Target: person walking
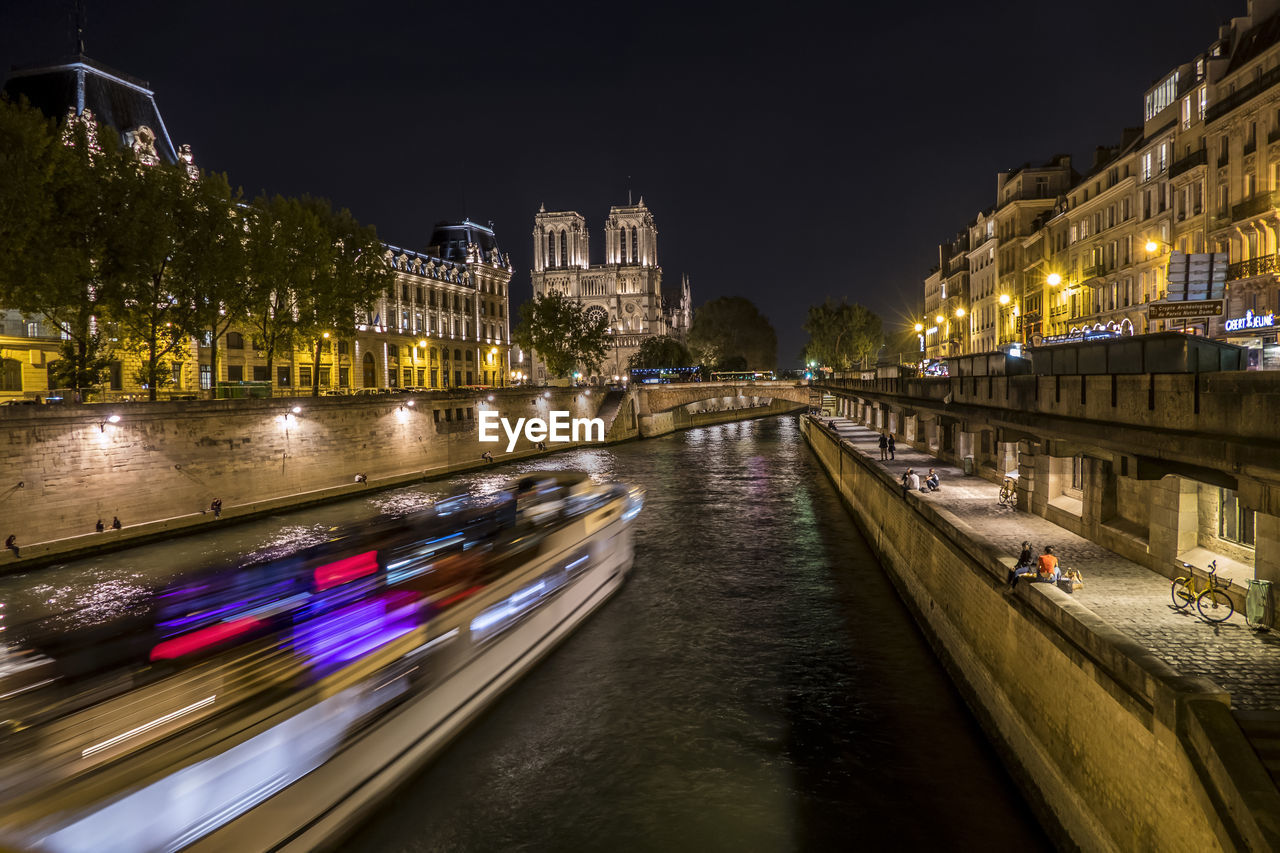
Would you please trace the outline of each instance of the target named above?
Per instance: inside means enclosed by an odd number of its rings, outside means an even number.
[[[879,438],[880,456],[881,461],[888,461],[888,440],[885,434],[882,432]]]
[[[211,503],[210,508],[214,515],[215,520],[219,519],[222,511],[222,502],[220,498],[215,498]]]
[[[887,448],[890,460],[894,460],[895,456],[895,440],[893,435],[889,433],[887,440]]]
[[[111,526],[113,530],[122,530],[122,524],[117,516],[113,516],[113,521]]]

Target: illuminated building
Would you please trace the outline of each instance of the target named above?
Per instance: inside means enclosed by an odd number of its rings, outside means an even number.
[[[167,395],[189,396],[221,383],[268,382],[275,393],[306,393],[313,385],[315,369],[323,391],[338,393],[381,388],[444,388],[472,385],[504,386],[508,383],[510,335],[508,288],[512,272],[509,259],[499,251],[493,228],[468,221],[437,224],[423,253],[387,245],[385,259],[396,270],[396,282],[352,334],[324,340],[318,365],[310,348],[276,354],[270,369],[265,352],[248,329],[233,328],[218,340],[218,376],[212,376],[211,340],[194,339],[185,358],[177,358]],[[148,84],[79,55],[64,62],[16,70],[5,83],[4,93],[24,97],[49,117],[85,122],[92,134],[111,127],[142,164],[182,164],[197,175],[190,145],[173,145]],[[59,334],[36,317],[0,310],[0,398],[10,399],[49,394],[48,365],[58,358]],[[137,356],[120,355],[110,366],[104,393],[110,399],[144,394],[136,380]]]
[[[682,282],[678,303],[668,305],[662,294],[662,268],[658,265],[657,232],[654,220],[642,197],[636,205],[612,206],[605,227],[604,263],[592,265],[590,261],[589,235],[585,218],[573,211],[546,211],[544,206],[535,216],[534,240],[533,295],[544,296],[555,291],[578,302],[598,322],[607,324],[610,334],[610,350],[604,363],[583,378],[594,381],[626,373],[628,357],[636,352],[646,338],[667,335],[683,340],[692,323],[691,294],[687,276]],[[548,379],[544,362],[535,358],[532,377],[540,384]]]

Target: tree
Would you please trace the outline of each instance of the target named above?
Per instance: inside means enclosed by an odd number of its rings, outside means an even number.
[[[806,361],[814,361],[838,370],[845,370],[871,356],[882,343],[882,328],[880,318],[864,306],[843,301],[839,305],[828,299],[822,304],[809,307],[804,329],[809,335],[809,340],[801,354]]]
[[[775,369],[777,358],[777,338],[772,326],[751,301],[741,297],[720,297],[705,304],[696,310],[689,336],[689,348],[700,363],[716,369],[729,369],[726,364],[736,356],[745,360],[747,368],[770,370]]]
[[[669,336],[647,337],[642,343],[638,351],[632,354],[628,360],[628,367],[632,369],[650,368],[683,367],[693,366],[693,360],[688,349],[679,341]]]
[[[373,227],[360,225],[347,209],[334,211],[328,201],[304,196],[301,204],[314,217],[320,228],[321,240],[309,284],[298,294],[298,335],[310,342],[313,355],[312,394],[318,397],[320,384],[320,360],[322,343],[328,338],[333,345],[333,335],[354,334],[358,315],[370,315],[375,301],[386,290],[394,286],[395,272],[384,260],[382,246]]]
[[[9,307],[43,317],[65,337],[62,362],[54,367],[53,379],[81,392],[103,381],[108,361],[109,344],[101,326],[105,306],[113,302],[119,281],[107,274],[103,264],[120,226],[124,186],[134,168],[131,157],[120,149],[114,134],[99,136],[91,114],[69,118],[56,133],[47,125],[48,137],[39,132],[40,117],[28,107],[7,104],[0,111],[0,267],[0,300]]]
[[[171,382],[170,357],[187,351],[191,337],[198,332],[196,308],[199,290],[209,279],[201,270],[210,260],[203,255],[209,244],[203,229],[209,227],[209,216],[201,208],[209,201],[183,168],[161,164],[147,165],[136,163],[124,171],[120,182],[122,206],[111,231],[101,265],[105,276],[117,282],[104,306],[125,347],[142,361],[137,376],[152,401],[157,399],[158,388]]]
[[[191,299],[193,323],[197,336],[207,333],[210,341],[211,376],[218,376],[218,341],[232,326],[244,324],[248,319],[247,255],[245,218],[240,209],[240,192],[232,190],[224,174],[203,174],[193,189],[191,251],[176,261],[184,268],[179,272],[187,284],[186,298]]]
[[[557,377],[567,377],[580,363],[590,372],[596,371],[604,359],[608,349],[607,323],[592,321],[579,303],[553,291],[545,296],[537,297],[521,306],[519,323],[512,332],[512,339],[524,349],[534,351],[544,360],[551,375]]]
[[[275,354],[290,351],[295,347],[300,296],[310,284],[320,250],[326,239],[319,220],[297,200],[274,196],[258,198],[245,212],[248,281],[246,291],[249,324],[261,342],[266,355],[268,375],[272,375]]]

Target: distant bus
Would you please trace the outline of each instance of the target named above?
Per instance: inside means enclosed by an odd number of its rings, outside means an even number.
[[[671,368],[639,368],[630,370],[630,381],[635,384],[663,384],[693,382],[701,381],[701,367],[673,367]]]
[[[774,371],[720,371],[722,372],[711,372],[711,381],[716,382],[734,382],[741,381],[774,380],[776,377]]]

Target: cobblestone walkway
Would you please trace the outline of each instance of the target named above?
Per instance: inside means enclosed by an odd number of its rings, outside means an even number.
[[[1037,555],[1046,543],[1053,546],[1062,566],[1081,570],[1086,584],[1074,594],[1077,601],[1142,644],[1181,673],[1208,678],[1231,693],[1232,710],[1280,712],[1280,631],[1258,632],[1248,628],[1240,610],[1222,625],[1207,623],[1193,611],[1178,611],[1171,606],[1170,580],[1035,515],[998,505],[999,486],[975,476],[965,477],[961,471],[915,449],[900,445],[894,460],[881,463],[897,479],[910,466],[923,476],[933,466],[938,472],[942,483],[938,492],[916,494],[914,498],[940,504],[1010,558],[1018,555],[1023,540],[1030,540]],[[878,433],[848,419],[836,418],[838,434],[871,460],[879,460]],[[1234,578],[1237,587],[1243,586],[1244,578]]]

